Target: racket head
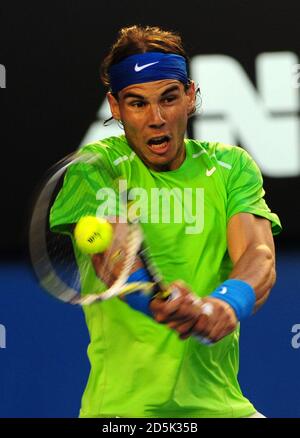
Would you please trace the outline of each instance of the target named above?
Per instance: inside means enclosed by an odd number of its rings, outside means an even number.
[[[119,192],[119,176],[113,173],[101,155],[89,151],[84,153],[77,151],[62,160],[50,169],[40,186],[32,212],[29,230],[29,250],[33,268],[40,284],[48,293],[62,301],[74,304],[90,304],[96,301],[109,299],[115,296],[143,289],[149,294],[157,283],[159,277],[153,274],[155,269],[151,269],[151,281],[146,284],[127,284],[127,279],[131,272],[144,264],[147,258],[143,249],[143,258],[138,257],[143,245],[143,234],[139,223],[129,223],[125,214],[126,210],[127,194]],[[112,224],[113,232],[113,237],[109,246],[103,253],[91,255],[81,254],[74,239],[73,232],[76,221],[81,218],[77,211],[73,213],[74,223],[68,223],[67,227],[61,228],[52,222],[53,209],[68,177],[79,166],[92,169],[101,175],[101,181],[105,181],[109,188],[117,191],[118,214],[108,214],[104,218]],[[94,274],[91,269],[96,273],[99,289],[87,290],[83,287],[86,282]],[[89,195],[97,197],[98,191],[94,189]],[[84,202],[85,194],[80,192],[79,196]]]

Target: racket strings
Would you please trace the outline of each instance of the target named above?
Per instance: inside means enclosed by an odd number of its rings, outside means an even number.
[[[142,238],[140,230],[137,225],[122,224],[118,224],[114,229],[115,235],[110,250],[105,255],[105,262],[101,268],[105,268],[105,276],[113,273],[114,269],[117,269],[117,274],[113,276],[116,278],[106,291],[98,293],[85,295],[79,298],[77,302],[83,305],[87,305],[99,300],[106,300],[112,297],[132,292],[142,287],[142,282],[137,282],[130,284],[126,283],[137,258],[137,254],[142,242]],[[120,250],[121,252],[119,256],[121,258],[117,267],[115,261],[112,261],[114,257],[118,257],[115,253]],[[145,284],[145,289],[150,290],[150,284]]]
[[[120,176],[116,177],[97,154],[74,154],[61,162],[43,185],[33,211],[30,229],[30,249],[33,266],[42,286],[51,294],[64,301],[81,304],[86,304],[139,290],[150,291],[156,281],[128,283],[128,278],[138,264],[143,265],[138,255],[143,239],[140,226],[136,223],[113,223],[114,232],[112,245],[104,253],[99,255],[98,260],[101,266],[96,274],[101,283],[91,281],[95,277],[95,273],[89,270],[94,269],[92,256],[80,254],[72,235],[72,227],[83,215],[96,215],[99,205],[96,204],[100,181],[104,182],[104,187],[111,187],[117,194],[116,198],[119,209],[120,216],[126,211],[127,197],[126,191],[119,193],[119,182]],[[71,198],[74,203],[72,208],[66,209],[65,205],[70,206],[69,192],[63,193],[65,184],[71,184]],[[55,215],[51,215],[55,203],[58,210]],[[82,183],[78,184],[78,179],[81,174],[84,170]],[[69,169],[73,164],[80,167],[71,168],[73,172],[68,173]],[[51,221],[55,217],[54,225]],[[97,176],[99,172],[99,182]]]

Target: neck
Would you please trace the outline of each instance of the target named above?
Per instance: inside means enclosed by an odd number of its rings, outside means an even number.
[[[181,166],[185,159],[186,155],[186,150],[184,142],[182,146],[178,151],[177,154],[173,160],[167,163],[162,164],[160,165],[156,165],[150,164],[149,167],[153,170],[157,171],[158,172],[163,172],[172,171],[177,169]]]

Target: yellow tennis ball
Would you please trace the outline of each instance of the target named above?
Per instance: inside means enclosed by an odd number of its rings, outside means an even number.
[[[92,216],[85,216],[80,219],[76,225],[74,231],[74,235],[76,243],[78,247],[83,253],[87,254],[91,254],[100,253],[104,251],[108,248],[112,241],[113,233],[113,229],[111,224],[105,219]]]

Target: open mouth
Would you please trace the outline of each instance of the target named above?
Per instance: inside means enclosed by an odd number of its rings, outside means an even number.
[[[165,136],[154,137],[148,140],[147,144],[150,149],[154,152],[160,154],[162,154],[166,152],[169,146],[170,138],[171,137],[167,135],[163,135]]]

